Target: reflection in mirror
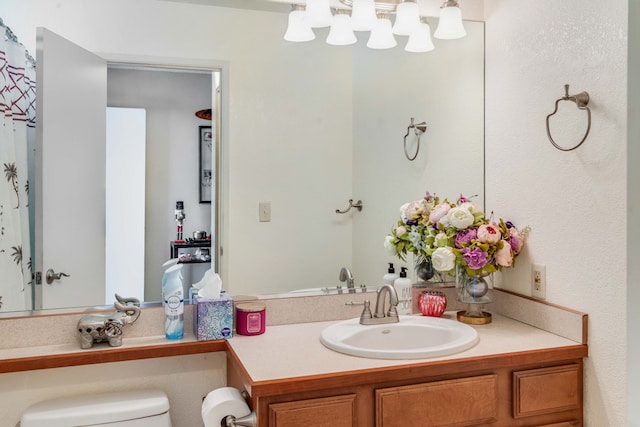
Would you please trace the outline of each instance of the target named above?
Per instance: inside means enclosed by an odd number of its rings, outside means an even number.
[[[483,175],[484,23],[464,22],[468,37],[456,41],[433,40],[437,49],[426,54],[409,54],[400,47],[385,52],[366,49],[366,39],[346,48],[325,45],[326,34],[319,30],[315,42],[292,44],[281,40],[287,14],[197,5],[158,2],[142,12],[132,8],[130,17],[122,22],[118,6],[105,3],[90,12],[69,7],[62,11],[30,9],[30,23],[48,26],[95,52],[119,52],[130,57],[146,51],[169,58],[196,57],[228,61],[230,78],[228,84],[228,115],[223,120],[220,200],[220,274],[231,295],[280,293],[302,288],[336,287],[341,267],[350,267],[357,286],[379,284],[389,262],[397,262],[384,253],[383,239],[397,220],[399,205],[421,197],[426,191],[453,198],[459,193],[478,194],[477,202],[484,203]],[[164,218],[164,224],[146,224],[146,232],[164,236],[152,247],[165,255],[148,266],[161,275],[160,265],[169,253],[169,240],[176,238],[173,211],[179,195],[168,192],[152,209]],[[406,160],[401,142],[411,117],[427,123],[428,131],[421,136],[421,150],[414,162]],[[194,162],[174,159],[169,148],[152,153],[175,161],[164,168],[163,185],[171,187],[171,174],[177,170],[193,175]],[[113,18],[120,20],[119,33],[127,43],[120,43],[98,27]],[[334,210],[343,208],[349,199],[362,200],[365,209],[340,216]],[[271,221],[259,221],[260,202],[270,203]],[[198,141],[175,135],[170,141],[196,145]],[[249,41],[242,35],[255,33],[258,21],[262,36]],[[97,22],[95,29],[82,27],[71,22]],[[160,27],[143,23],[171,21],[176,25]],[[186,203],[187,218],[186,227],[193,214]],[[161,133],[171,135],[170,122]],[[147,149],[153,143],[147,134]],[[192,28],[205,33],[192,34]],[[190,114],[202,108],[199,104]]]
[[[36,287],[36,307],[51,308],[109,304],[116,294],[148,301],[160,301],[161,265],[174,254],[170,242],[177,238],[174,211],[177,199],[185,207],[184,232],[191,236],[196,229],[209,235],[212,214],[211,203],[199,203],[200,129],[206,126],[209,135],[216,134],[216,114],[204,120],[195,114],[204,108],[211,108],[214,101],[213,88],[220,72],[107,63],[103,59],[42,28],[39,33],[40,83],[42,96],[40,121],[43,125],[39,141],[42,172],[35,188],[41,202],[36,204],[37,246],[42,248],[36,257],[36,265],[48,269],[65,270],[69,275]],[[88,238],[58,226],[67,218],[71,206],[84,215],[74,216],[74,222],[83,221],[83,229],[96,231],[89,235],[92,248],[81,256],[68,256],[77,252],[78,240]],[[210,265],[210,260],[205,263],[189,263],[183,275],[186,286],[198,280]],[[140,132],[134,131],[132,116],[134,109],[141,113]],[[68,116],[70,97],[73,105],[84,105],[83,111]],[[132,136],[139,132],[142,140],[137,149]],[[114,111],[120,111],[118,123],[114,125]],[[81,139],[84,143],[79,147],[73,142]],[[82,123],[77,123],[79,113],[83,114]],[[82,90],[77,89],[81,81],[85,82]],[[106,186],[106,195],[98,190]],[[208,138],[210,145],[218,141]]]

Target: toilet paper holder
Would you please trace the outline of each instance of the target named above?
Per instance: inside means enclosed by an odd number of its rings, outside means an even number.
[[[257,418],[256,413],[253,411],[248,415],[238,418],[232,415],[228,415],[222,420],[224,426],[229,427],[238,427],[242,426],[247,427],[257,427]]]

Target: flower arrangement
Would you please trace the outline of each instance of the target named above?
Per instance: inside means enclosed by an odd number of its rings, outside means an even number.
[[[397,224],[385,240],[385,248],[392,254],[405,261],[407,253],[413,253],[418,263],[430,258],[435,270],[455,276],[456,266],[462,266],[470,277],[489,274],[514,265],[515,258],[521,251],[529,228],[518,231],[511,221],[487,219],[481,207],[461,195],[455,204],[446,199],[442,201],[437,196],[433,196],[427,192],[424,198],[403,205],[400,209],[401,215]]]

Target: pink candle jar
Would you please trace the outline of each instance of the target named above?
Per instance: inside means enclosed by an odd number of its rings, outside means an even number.
[[[432,289],[429,289],[421,292],[418,303],[421,313],[426,316],[439,317],[445,312],[447,303],[445,294],[441,291]]]
[[[250,303],[241,303],[236,305],[236,332],[241,335],[258,335],[265,332],[266,324],[266,309],[265,304],[257,302],[252,302]]]

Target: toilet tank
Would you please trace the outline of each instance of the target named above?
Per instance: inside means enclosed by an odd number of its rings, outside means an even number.
[[[171,422],[169,414],[169,402],[165,393],[158,390],[139,390],[59,398],[37,403],[28,408],[21,418],[20,427],[61,427],[84,426],[127,427],[171,427]]]

